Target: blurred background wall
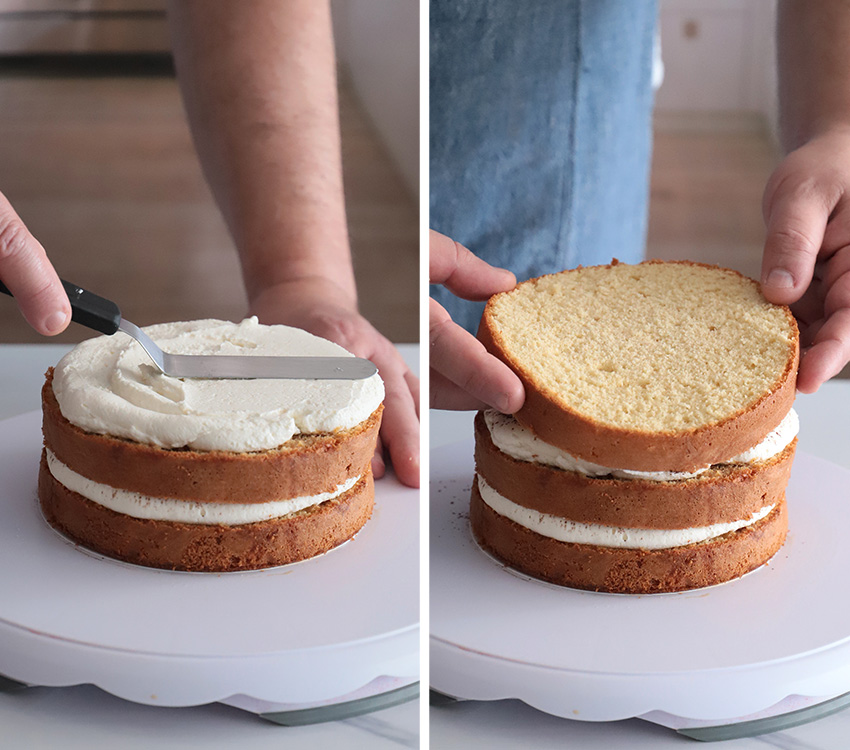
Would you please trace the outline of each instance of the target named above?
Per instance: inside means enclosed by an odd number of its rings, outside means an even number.
[[[338,61],[348,73],[358,99],[381,137],[412,194],[419,195],[419,0],[333,0],[332,4]]]
[[[664,77],[656,96],[655,131],[647,257],[683,258],[721,264],[759,278],[764,233],[760,202],[766,181],[781,157],[777,135],[774,27],[776,3],[772,0],[661,0],[659,24]]]
[[[163,0],[0,0],[0,187],[47,251],[62,276],[116,301],[128,319],[140,325],[164,321],[211,317],[240,319],[247,310],[234,248],[202,177],[189,134],[172,69]],[[394,342],[416,341],[418,334],[418,207],[415,188],[418,184],[418,3],[414,0],[344,0],[333,5],[339,64],[340,109],[347,212],[363,313]],[[0,300],[0,342],[43,342],[25,323],[11,300]],[[76,341],[89,336],[88,330],[73,326],[58,341]]]

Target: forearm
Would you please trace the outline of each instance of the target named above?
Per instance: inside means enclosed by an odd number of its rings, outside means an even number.
[[[348,241],[343,192],[334,53],[329,3],[322,0],[170,0],[169,12],[178,74],[196,146],[209,183],[239,250],[247,292],[251,302],[274,287],[295,281],[317,279],[333,283],[352,306],[357,302]]]
[[[778,7],[778,59],[780,106],[780,122],[783,146],[787,151],[791,151],[823,133],[836,128],[850,129],[850,10],[850,0],[780,0]]]

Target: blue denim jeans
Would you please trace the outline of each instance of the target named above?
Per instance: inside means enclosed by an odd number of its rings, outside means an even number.
[[[652,55],[657,16],[655,0],[430,0],[430,227],[455,239],[492,264],[514,270],[519,280],[571,267],[607,263],[613,258],[636,263],[644,257],[651,145]],[[440,287],[431,292],[462,326],[475,332],[483,305],[459,300]]]

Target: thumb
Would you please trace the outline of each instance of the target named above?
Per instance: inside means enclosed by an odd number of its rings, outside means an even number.
[[[21,311],[28,323],[38,332],[45,335],[54,335],[65,329],[71,318],[70,303],[58,277],[40,243],[32,236],[5,197],[0,193],[0,278],[15,297]]]
[[[822,245],[830,210],[825,200],[814,193],[803,194],[788,184],[787,179],[777,190],[766,205],[767,235],[765,242],[761,275],[762,290],[768,301],[778,304],[790,304],[800,299],[812,280],[816,260]]]

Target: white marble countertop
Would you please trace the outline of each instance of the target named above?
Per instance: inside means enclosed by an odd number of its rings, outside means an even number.
[[[638,750],[643,748],[654,750],[692,745],[694,741],[665,728],[637,719],[623,721],[594,723],[567,720],[542,713],[514,699],[492,702],[461,702],[430,708],[430,747],[435,748],[460,748],[496,750],[528,746],[539,750],[575,748],[583,750]],[[799,440],[799,449],[850,469],[850,381],[836,380],[825,384],[816,395],[799,395],[795,404],[802,425]],[[850,745],[850,711],[845,710],[815,722],[759,737],[726,741],[717,747],[732,750],[754,750],[767,747],[794,749],[842,750]],[[472,413],[431,411],[430,441],[432,449],[455,442],[471,434]]]
[[[414,701],[370,714],[336,722],[299,727],[278,726],[238,709],[219,704],[187,708],[162,708],[131,703],[112,696],[91,685],[66,688],[29,688],[10,693],[0,693],[0,748],[83,750],[120,747],[124,750],[185,748],[259,750],[274,748],[335,748],[380,750],[401,747],[418,749],[420,701]],[[40,408],[40,390],[45,370],[56,362],[70,347],[56,344],[34,345],[0,344],[0,420]],[[418,372],[418,345],[401,345],[399,349],[410,367]]]

